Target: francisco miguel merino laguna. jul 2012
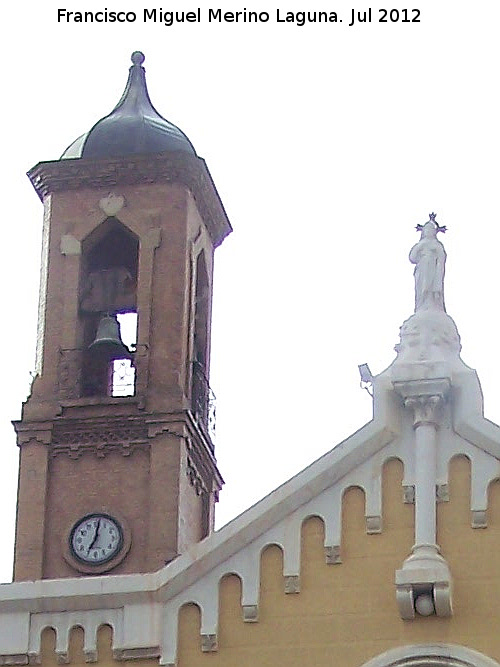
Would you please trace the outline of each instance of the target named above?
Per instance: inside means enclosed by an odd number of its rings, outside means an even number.
[[[208,8],[203,15],[201,8],[183,11],[172,11],[161,8],[143,8],[140,12],[132,11],[113,10],[106,7],[101,10],[89,11],[70,10],[63,8],[57,9],[57,21],[65,23],[132,23],[139,21],[146,23],[159,23],[169,27],[178,23],[200,23],[204,20],[209,23],[267,23],[273,20],[277,23],[288,24],[293,24],[300,27],[310,23],[342,23],[343,19],[337,11],[289,11],[278,8],[271,13],[267,11],[250,11],[245,8],[240,11],[224,11],[220,8]],[[420,11],[416,9],[382,9],[374,10],[370,9],[362,11],[351,9],[346,20],[346,25],[351,26],[357,23],[386,22],[399,22],[404,23],[419,22]]]

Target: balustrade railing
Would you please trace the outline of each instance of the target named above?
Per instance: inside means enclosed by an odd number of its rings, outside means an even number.
[[[198,362],[194,360],[193,365],[192,390],[192,412],[198,424],[208,437],[212,448],[215,438],[215,433],[216,403],[215,395],[210,386],[202,365]]]

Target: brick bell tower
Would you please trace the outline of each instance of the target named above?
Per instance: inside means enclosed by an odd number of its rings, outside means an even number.
[[[27,174],[44,205],[44,222],[36,377],[20,421],[15,423],[20,453],[14,580],[148,572],[157,570],[213,530],[214,503],[223,482],[217,467],[211,435],[213,398],[208,382],[213,263],[214,250],[232,230],[208,170],[186,136],[154,110],[146,86],[143,53],[134,52],[125,92],[114,110],[73,143],[57,161],[39,163]]]

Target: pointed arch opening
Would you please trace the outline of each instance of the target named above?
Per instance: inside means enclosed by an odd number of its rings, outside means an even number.
[[[80,393],[81,397],[118,396],[130,396],[135,394],[135,371],[133,359],[137,335],[137,289],[139,250],[139,238],[116,218],[110,217],[90,233],[82,242],[82,257],[79,296],[80,340],[82,355]]]

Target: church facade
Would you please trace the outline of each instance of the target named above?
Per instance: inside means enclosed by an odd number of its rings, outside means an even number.
[[[415,268],[415,310],[402,326],[393,364],[373,379],[373,420],[219,531],[213,531],[214,506],[222,484],[211,436],[210,331],[214,251],[232,230],[210,174],[187,137],[155,111],[147,91],[142,53],[135,52],[125,92],[116,108],[67,149],[60,160],[36,165],[28,174],[45,207],[37,375],[17,428],[20,463],[14,582],[0,587],[0,663],[5,664],[132,664],[188,667],[296,665],[358,667],[421,666],[500,667],[499,599],[500,595],[500,428],[484,418],[480,380],[460,357],[460,335],[444,303],[445,252],[434,213],[419,229],[420,239],[409,252]],[[130,342],[124,342],[126,326],[131,332]]]

